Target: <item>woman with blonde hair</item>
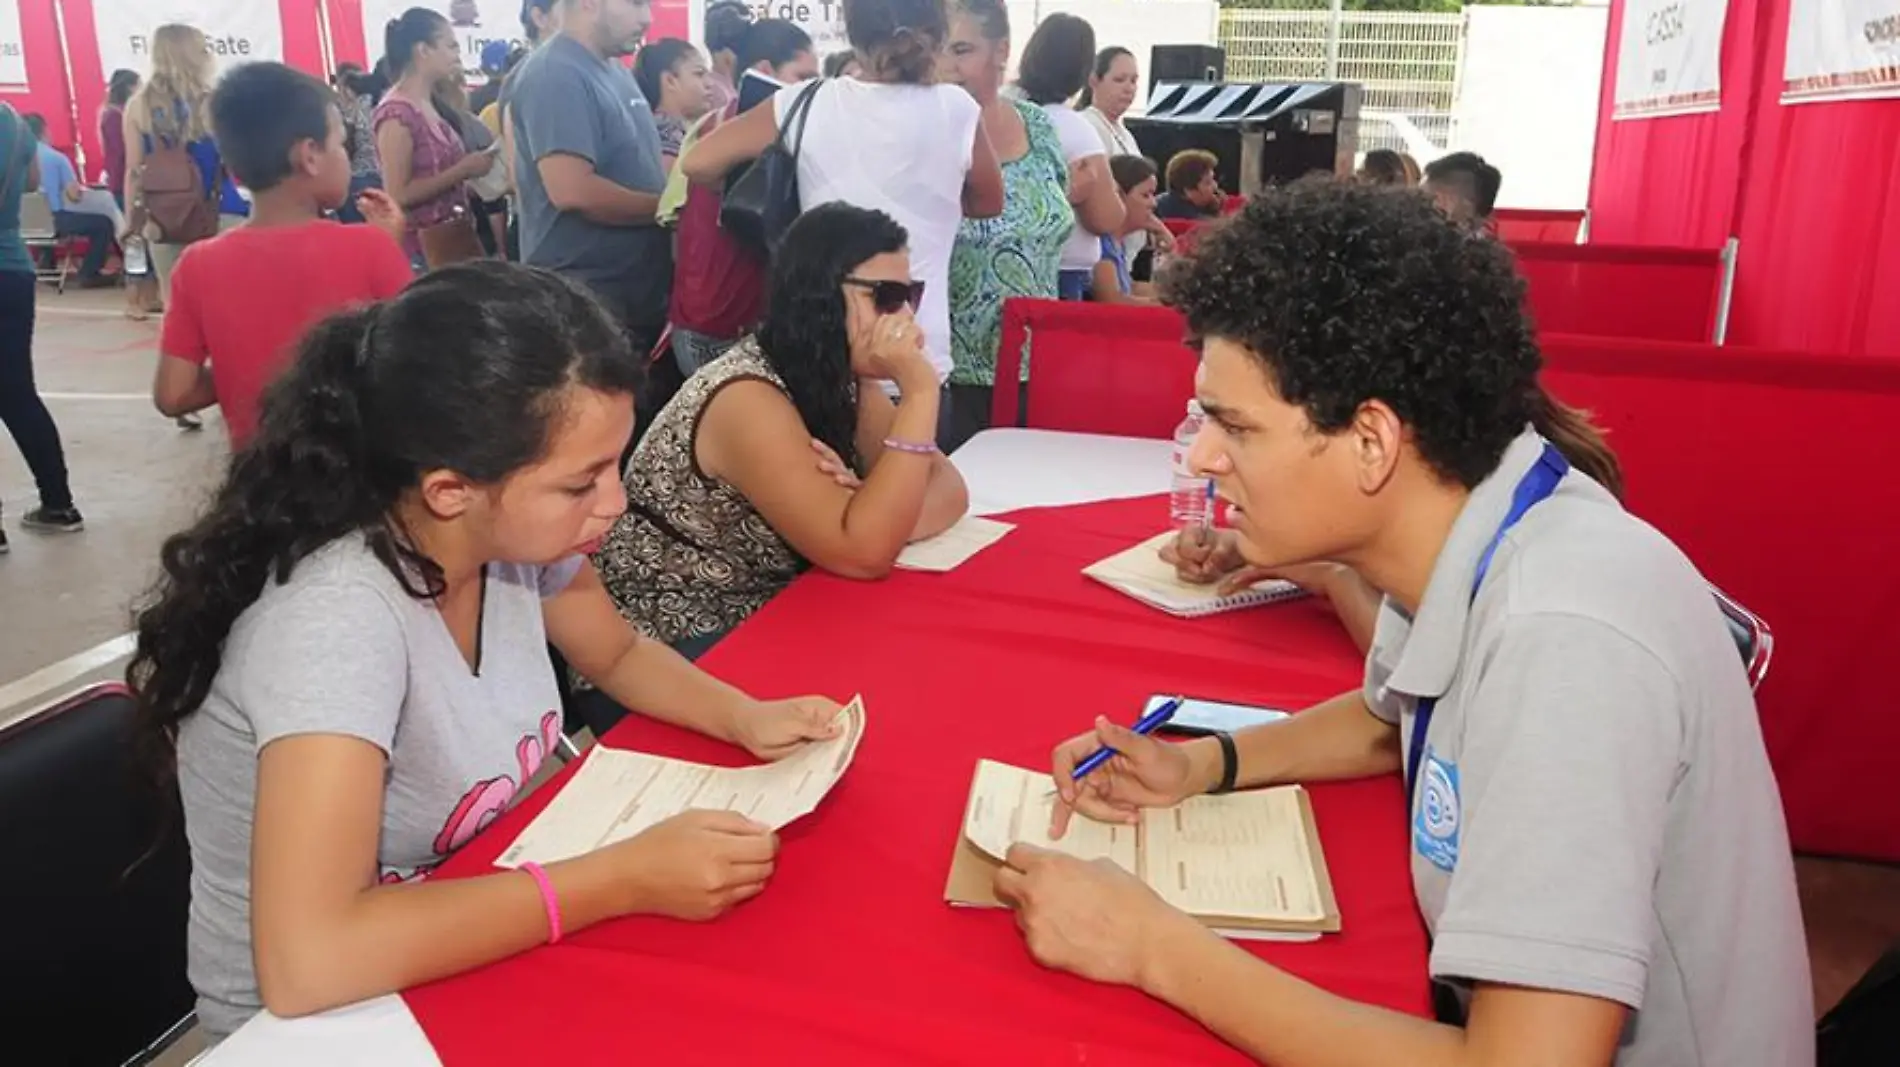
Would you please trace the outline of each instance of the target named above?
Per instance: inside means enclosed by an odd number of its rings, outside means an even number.
[[[168,299],[171,272],[186,244],[211,234],[169,234],[146,200],[147,165],[156,155],[182,149],[197,166],[207,200],[216,192],[219,231],[241,224],[250,208],[225,170],[210,130],[209,99],[215,74],[213,57],[203,32],[189,25],[169,24],[159,27],[152,36],[152,72],[124,110],[124,135],[126,158],[127,237],[145,237],[151,242],[151,262],[157,275],[161,301]]]

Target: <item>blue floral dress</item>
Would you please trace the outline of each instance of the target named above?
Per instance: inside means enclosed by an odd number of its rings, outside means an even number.
[[[962,220],[950,263],[950,292],[953,369],[949,380],[955,385],[994,385],[1003,301],[1013,297],[1056,298],[1061,251],[1076,221],[1068,197],[1068,167],[1055,127],[1040,107],[1012,100],[1025,126],[1029,148],[1020,158],[1004,163],[1005,209],[997,217]],[[1020,377],[1027,381],[1028,367],[1025,357]]]

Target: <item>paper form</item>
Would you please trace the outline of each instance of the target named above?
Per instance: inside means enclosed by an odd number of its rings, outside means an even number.
[[[1106,858],[1133,874],[1137,872],[1137,827],[1100,823],[1078,815],[1073,818],[1064,837],[1058,841],[1047,836],[1056,796],[1051,776],[992,761],[980,761],[965,822],[965,836],[982,851],[1001,861],[1010,845],[1018,842],[1055,850],[1086,860]]]
[[[962,828],[966,839],[981,851],[1001,861],[1011,844],[1021,841],[1089,860],[1106,858],[1141,878],[1169,903],[1190,914],[1246,921],[1317,921],[1327,917],[1297,786],[1190,799],[1173,808],[1144,810],[1137,827],[1102,823],[1076,814],[1062,840],[1050,841],[1046,833],[1055,799],[1053,780],[1047,775],[984,759],[979,762]]]
[[[928,539],[910,544],[902,552],[895,563],[902,569],[931,572],[950,572],[1015,529],[1012,524],[967,515],[950,528]]]
[[[741,768],[722,768],[596,745],[586,756],[579,771],[497,860],[497,867],[515,868],[528,861],[548,865],[627,839],[672,816],[694,809],[735,811],[776,830],[815,810],[851,763],[864,731],[864,709],[861,696],[838,712],[839,735],[827,741],[809,744],[780,762]]]
[[[1174,808],[1144,810],[1141,817],[1141,878],[1169,903],[1192,914],[1256,920],[1317,920],[1325,917],[1313,859],[1309,853],[1298,787],[1279,788],[1189,799]]]

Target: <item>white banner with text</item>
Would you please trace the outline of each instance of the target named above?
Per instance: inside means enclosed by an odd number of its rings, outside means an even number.
[[[1781,100],[1785,103],[1900,97],[1900,0],[1792,0]]]
[[[449,20],[457,38],[463,67],[470,85],[479,85],[485,80],[481,71],[481,54],[492,43],[499,41],[511,47],[528,45],[520,19],[521,3],[507,0],[363,0],[361,5],[365,43],[371,67],[385,56],[387,25],[411,8],[420,7],[437,11]]]
[[[220,72],[250,61],[283,61],[283,31],[278,5],[274,2],[210,0],[92,0],[102,74],[108,78],[116,69],[129,69],[146,76],[151,70],[151,36],[159,26],[175,23],[198,27],[205,35]]]
[[[17,0],[0,0],[0,89],[24,89],[27,85],[27,79],[21,18]]]
[[[1617,121],[1719,111],[1721,54],[1728,0],[1630,0],[1624,9],[1620,36],[1612,118]]]

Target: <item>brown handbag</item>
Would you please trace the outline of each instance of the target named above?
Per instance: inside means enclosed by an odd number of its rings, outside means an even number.
[[[458,206],[453,219],[417,230],[418,241],[427,267],[431,270],[454,264],[482,258],[485,254],[476,231],[472,214],[464,207]]]

